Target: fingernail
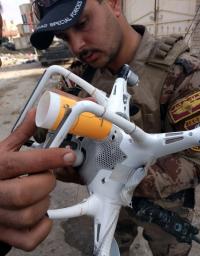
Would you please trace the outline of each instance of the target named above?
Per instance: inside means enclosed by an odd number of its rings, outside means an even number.
[[[65,149],[70,150],[71,150],[71,148],[68,144],[65,148]]]
[[[74,162],[75,158],[74,160],[74,154],[70,152],[68,154],[67,152],[64,156],[64,160],[66,163],[73,162]]]

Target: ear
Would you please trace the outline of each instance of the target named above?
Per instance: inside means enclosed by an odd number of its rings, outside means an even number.
[[[118,17],[120,16],[122,12],[121,5],[121,0],[107,0],[107,2],[110,7],[114,12],[117,17]]]

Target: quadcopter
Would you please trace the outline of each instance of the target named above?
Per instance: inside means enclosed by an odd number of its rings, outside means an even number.
[[[55,65],[48,68],[44,73],[31,95],[13,128],[13,130],[20,125],[29,110],[35,105],[37,105],[35,125],[49,130],[44,143],[33,142],[32,147],[52,148],[61,146],[66,139],[70,135],[70,142],[75,145],[76,160],[74,166],[78,166],[80,175],[81,175],[87,187],[89,193],[89,197],[81,202],[70,207],[59,209],[52,209],[48,210],[48,216],[52,219],[67,219],[87,215],[93,217],[94,221],[94,244],[93,255],[98,256],[119,256],[120,252],[117,243],[114,238],[114,235],[121,207],[135,207],[132,203],[132,198],[135,189],[142,180],[147,174],[148,166],[152,165],[158,158],[200,145],[200,126],[192,130],[166,133],[161,133],[151,134],[147,133],[130,121],[129,108],[130,95],[127,90],[128,86],[137,86],[139,81],[138,77],[127,64],[121,68],[115,81],[110,95],[108,96],[103,92],[70,71],[60,66]],[[95,102],[88,100],[77,101],[67,95],[49,89],[48,82],[53,74],[58,74],[77,85],[95,99]]]

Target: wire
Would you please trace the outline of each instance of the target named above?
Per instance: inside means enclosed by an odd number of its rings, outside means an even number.
[[[197,10],[191,23],[186,33],[185,34],[184,39],[185,39],[187,35],[188,35],[191,28],[194,22],[195,21],[200,9],[200,4]],[[186,43],[188,43],[194,31],[198,25],[200,21],[198,21],[198,22],[195,26],[195,27],[192,31],[192,32],[189,37],[188,40],[188,42]]]

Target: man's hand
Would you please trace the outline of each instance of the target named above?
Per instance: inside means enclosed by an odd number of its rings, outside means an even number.
[[[10,136],[0,143],[0,240],[18,248],[28,251],[33,250],[49,233],[53,222],[45,215],[49,207],[49,194],[53,189],[55,185],[55,178],[51,170],[60,167],[66,167],[73,164],[75,160],[75,155],[69,148],[65,149],[56,148],[54,149],[43,149],[17,152],[20,148],[34,133],[36,128],[34,123],[35,111],[31,111],[21,126],[14,131]]]

